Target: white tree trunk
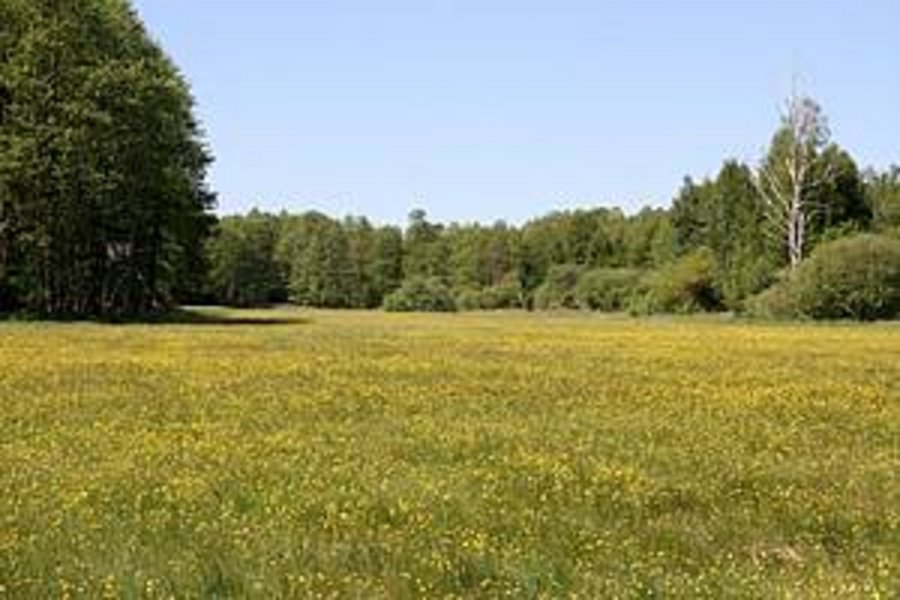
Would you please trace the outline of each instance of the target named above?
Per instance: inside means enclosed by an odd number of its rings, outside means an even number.
[[[803,259],[806,246],[807,225],[812,207],[808,197],[810,191],[830,178],[829,171],[817,179],[811,176],[818,149],[824,144],[827,137],[827,128],[816,103],[807,98],[802,98],[792,95],[782,119],[784,131],[788,132],[790,146],[782,162],[772,156],[760,166],[755,182],[766,208],[766,213],[781,243],[786,247],[789,265],[793,270]]]

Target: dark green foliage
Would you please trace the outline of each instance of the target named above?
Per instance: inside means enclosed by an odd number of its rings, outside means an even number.
[[[449,287],[438,278],[413,277],[403,282],[400,288],[388,295],[384,300],[384,309],[393,312],[410,312],[414,311],[429,312],[451,312],[457,310]]]
[[[319,213],[270,217],[270,235],[245,235],[236,239],[255,247],[238,252],[228,232],[235,218],[227,218],[209,252],[220,302],[253,303],[279,296],[278,274],[285,276],[291,300],[303,305],[339,308],[365,308],[383,305],[392,310],[489,310],[525,307],[540,309],[629,310],[636,313],[681,312],[728,309],[742,311],[747,297],[760,291],[776,279],[780,251],[767,234],[766,217],[748,167],[728,161],[714,180],[685,184],[672,211],[645,209],[632,216],[608,209],[554,213],[517,229],[500,222],[492,226],[429,223],[421,210],[413,213],[405,235],[397,227],[375,227],[363,218],[334,219]],[[859,197],[831,215],[833,226],[818,229],[819,241],[868,225],[864,212],[848,210]],[[869,203],[876,196],[884,206],[891,207],[890,181],[885,178],[863,190]],[[227,291],[227,272],[249,278],[245,297]],[[784,304],[792,298],[779,287],[753,301],[753,311],[759,310],[760,298],[772,300],[766,304]],[[252,231],[260,215],[251,212],[242,230]],[[231,271],[222,268],[224,256],[230,260]],[[878,215],[891,213],[881,209],[867,211]],[[278,230],[274,252],[271,231]],[[258,285],[261,281],[273,281],[273,286]]]
[[[710,181],[705,181],[699,184],[695,183],[691,177],[686,177],[682,185],[673,201],[671,218],[674,231],[674,241],[677,252],[685,253],[706,243],[707,231],[711,218],[711,208],[714,183]]]
[[[785,270],[774,284],[757,294],[745,300],[744,314],[753,317],[769,319],[796,319],[802,317],[797,298],[792,285],[788,281],[790,273]]]
[[[399,228],[387,226],[375,230],[372,250],[371,281],[375,305],[380,305],[384,297],[398,288],[403,280],[403,235]]]
[[[520,270],[524,287],[529,292],[534,291],[543,283],[552,267],[566,264],[577,265],[587,268],[646,268],[664,264],[673,258],[676,248],[675,231],[672,226],[668,210],[646,208],[630,218],[618,209],[599,209],[552,213],[545,217],[531,221],[522,228],[522,261]]]
[[[625,310],[629,305],[637,289],[643,273],[638,269],[605,268],[589,270],[582,274],[576,284],[574,292],[576,304],[581,308],[609,312]]]
[[[291,300],[303,305],[339,308],[367,308],[384,305],[394,310],[488,310],[525,307],[541,309],[629,310],[638,313],[719,310],[744,311],[746,299],[771,285],[784,261],[778,239],[771,235],[767,214],[748,166],[729,160],[714,179],[696,183],[688,178],[670,210],[646,208],[629,217],[619,210],[601,209],[556,212],[514,228],[500,221],[491,226],[452,223],[446,226],[428,221],[424,211],[413,211],[405,233],[396,227],[375,227],[364,218],[352,217],[338,220],[316,212],[277,216],[278,239],[272,256],[271,236],[247,236],[258,247],[253,252],[284,272]],[[868,174],[864,187],[851,160],[834,145],[823,151],[818,168],[827,168],[835,176],[818,192],[821,206],[830,206],[830,213],[814,213],[810,225],[816,245],[873,226],[889,232],[896,195],[896,173]],[[250,268],[244,271],[250,278],[248,294],[258,302],[260,287],[251,281],[278,269]],[[779,288],[754,300],[754,311],[765,297],[784,304],[789,299]],[[251,302],[231,299],[220,283],[215,286],[221,302]],[[211,251],[213,265],[222,263]]]
[[[172,64],[147,34],[125,0],[70,0],[66,2],[2,0],[0,4],[0,227],[0,311],[20,309],[51,316],[81,317],[134,315],[167,308],[175,299],[175,292],[191,287],[189,282],[178,283],[178,279],[203,267],[202,241],[210,226],[206,212],[213,200],[203,183],[209,157],[192,114],[193,102],[186,84]]]
[[[865,176],[866,188],[866,201],[872,213],[873,222],[872,226],[873,230],[881,232],[892,230],[900,230],[900,166],[894,166],[883,173],[872,171],[867,172]]]
[[[727,308],[740,310],[744,299],[769,285],[778,269],[785,264],[787,254],[784,249],[782,224],[764,204],[748,167],[733,160],[724,164],[717,177],[698,184],[688,178],[673,203],[672,216],[676,247],[680,253],[690,252],[700,247],[710,248],[715,260],[714,286],[721,292],[723,302]],[[807,192],[806,249],[814,248],[818,243],[868,228],[872,219],[872,211],[866,199],[866,189],[852,157],[832,143],[814,158],[810,180],[824,182]],[[777,161],[785,151],[785,133],[781,130],[775,137],[766,161]],[[788,177],[776,168],[773,173]]]
[[[296,216],[281,215],[281,236],[277,245],[276,256],[287,272],[288,287],[291,300],[301,305],[337,308],[373,308],[381,305],[385,295],[398,288],[403,276],[403,238],[399,229],[392,227],[374,227],[367,219],[360,217],[348,217],[339,221],[317,212],[311,212]]]
[[[817,242],[844,235],[848,232],[868,230],[873,220],[873,211],[867,200],[865,183],[855,162],[849,153],[832,143],[823,151],[814,168],[820,173],[827,173],[827,177],[820,177],[826,181],[820,189],[812,190],[814,209],[811,216],[811,224],[813,235],[812,246]],[[831,230],[837,230],[842,233],[828,235]]]
[[[806,316],[817,319],[835,319],[846,318],[862,320],[893,318],[900,315],[900,240],[885,236],[862,234],[822,244],[812,255],[782,281],[753,300],[753,312],[761,316],[780,317]]]
[[[276,216],[261,213],[254,210],[245,217],[227,217],[218,224],[214,237],[210,240],[208,252],[210,263],[209,282],[216,300],[223,304],[237,306],[254,306],[286,301],[287,297],[284,268],[276,259],[275,251],[280,235],[280,224]]]
[[[480,289],[497,285],[510,278],[512,274],[518,275],[521,261],[521,242],[519,232],[502,222],[498,222],[491,227],[484,227],[477,224],[469,225],[451,224],[445,232],[446,242],[450,249],[450,258],[451,280],[455,289]]]
[[[748,167],[734,161],[727,161],[715,179],[696,184],[688,179],[674,202],[672,220],[679,252],[687,253],[701,247],[711,249],[715,263],[714,286],[721,291],[725,305],[733,309],[739,308],[743,298],[760,290],[768,284],[778,265],[778,245],[769,234],[765,211]]]
[[[259,220],[258,214],[229,218],[209,247],[208,258],[214,267],[210,285],[219,303],[261,304],[288,296],[290,300],[302,305],[337,308],[369,308],[381,305],[386,297],[399,288],[403,279],[438,280],[450,291],[460,309],[489,310],[531,306],[576,308],[579,304],[573,295],[576,278],[565,284],[566,265],[573,265],[578,273],[594,268],[604,269],[650,268],[668,263],[674,254],[673,230],[666,210],[648,208],[629,218],[617,210],[604,209],[555,213],[517,229],[500,221],[491,226],[452,223],[448,226],[428,222],[423,211],[413,211],[405,234],[395,227],[375,227],[363,218],[349,217],[339,221],[320,213],[265,215],[277,235],[273,254],[272,236],[248,234],[260,225],[239,222]],[[238,289],[242,278],[247,280],[245,292]],[[286,283],[287,293],[277,278]]]
[[[623,222],[623,244],[624,255],[621,259],[605,261],[606,265],[611,265],[641,268],[646,268],[660,266],[669,262],[674,258],[676,250],[675,229],[672,224],[669,210],[655,208],[644,208],[634,216]]]
[[[457,308],[461,310],[495,310],[517,308],[523,307],[524,291],[518,279],[513,276],[509,276],[497,284],[480,289],[464,289],[457,294],[456,299]]]
[[[432,223],[427,220],[425,211],[417,209],[411,212],[409,216],[409,223],[405,234],[404,243],[403,272],[406,277],[422,277],[426,278],[435,277],[446,283],[450,280],[450,249],[442,225]]]
[[[699,248],[675,262],[645,276],[640,285],[640,291],[635,296],[631,308],[634,312],[645,313],[688,313],[721,309],[721,294],[715,287],[715,276],[716,264],[713,252],[707,248]]]
[[[714,286],[721,292],[723,301],[727,307],[733,309],[740,308],[742,299],[768,285],[776,268],[778,254],[766,233],[767,226],[765,213],[752,180],[752,174],[747,166],[730,160],[724,164],[715,181],[710,210],[710,218],[706,231],[706,244],[713,252],[716,264]]]
[[[585,267],[571,264],[555,265],[550,268],[544,281],[534,294],[533,307],[540,310],[569,308],[573,309],[578,307],[575,291],[577,283],[585,271]]]
[[[289,266],[289,286],[291,300],[302,305],[335,308],[348,308],[354,306],[354,294],[363,294],[353,287],[355,275],[351,261],[349,236],[340,223],[320,213],[311,212],[300,216],[288,218],[279,247],[279,258]]]
[[[342,231],[347,240],[348,284],[346,306],[353,307],[373,308],[380,304],[382,296],[376,288],[374,274],[376,244],[375,230],[369,221],[363,217],[347,217],[341,225]]]

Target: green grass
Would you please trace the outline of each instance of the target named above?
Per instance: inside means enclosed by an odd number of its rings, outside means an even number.
[[[900,325],[760,325],[709,319],[636,320],[572,315],[396,315],[354,312],[237,312],[208,310],[177,323],[146,325],[0,323],[0,597],[476,597],[732,597],[891,598],[900,592]]]

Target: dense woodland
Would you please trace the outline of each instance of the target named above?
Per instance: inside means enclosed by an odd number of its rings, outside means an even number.
[[[768,152],[754,166],[728,159],[713,179],[686,179],[668,208],[646,208],[634,214],[607,207],[551,213],[523,224],[435,223],[421,210],[413,210],[405,227],[373,224],[364,217],[337,218],[315,212],[270,214],[257,211],[218,219],[213,215],[214,197],[204,182],[211,156],[195,119],[190,91],[175,67],[149,36],[126,0],[0,0],[0,312],[63,317],[141,316],[193,301],[252,306],[286,302],[326,308],[386,308],[390,310],[539,309],[572,308],[640,313],[732,310],[772,316],[883,318],[900,315],[900,168],[861,171],[851,155],[830,139],[826,116],[813,99],[792,95],[774,128]]]
[[[121,0],[0,0],[0,310],[69,317],[135,315],[162,310],[197,286],[206,238],[212,224],[213,198],[203,182],[210,156],[202,142],[188,87],[172,63],[149,36],[128,4]]]
[[[790,98],[766,154],[755,167],[728,159],[714,178],[697,181],[687,177],[668,209],[646,208],[630,216],[616,207],[556,212],[515,227],[499,221],[491,225],[430,222],[422,209],[413,211],[405,228],[374,225],[363,217],[333,218],[316,212],[268,214],[257,211],[221,219],[209,244],[208,299],[231,305],[248,306],[288,301],[308,306],[339,308],[385,307],[390,310],[539,309],[573,308],[641,313],[726,310],[787,317],[887,318],[900,312],[900,169],[861,172],[851,155],[830,139],[826,119],[818,105],[807,97]]]
[[[535,309],[572,308],[643,313],[712,310],[745,311],[761,291],[793,281],[812,260],[805,258],[792,270],[786,248],[761,199],[751,167],[728,160],[714,179],[698,182],[687,177],[669,209],[647,208],[629,216],[619,209],[602,208],[556,212],[515,227],[500,221],[492,225],[432,223],[421,209],[412,212],[405,228],[374,225],[362,217],[335,219],[316,212],[269,214],[254,210],[245,215],[222,218],[209,244],[208,300],[244,307],[289,301],[308,306],[339,308],[371,308],[381,306],[394,310]],[[849,155],[832,145],[819,158],[834,163],[837,175],[829,186],[820,189],[822,210],[811,212],[805,251],[815,256],[837,239],[853,241],[848,252],[860,254],[848,268],[860,274],[883,263],[895,290],[900,269],[897,234],[900,229],[900,171],[860,173]],[[886,305],[883,317],[895,310]],[[848,312],[834,316],[861,316]]]

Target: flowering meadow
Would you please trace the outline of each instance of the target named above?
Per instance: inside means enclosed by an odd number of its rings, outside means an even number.
[[[193,322],[146,325],[0,323],[0,598],[340,597],[363,598],[539,597],[894,598],[900,595],[900,325],[764,325],[714,318],[635,319],[562,314],[411,315],[301,311],[207,312]]]

